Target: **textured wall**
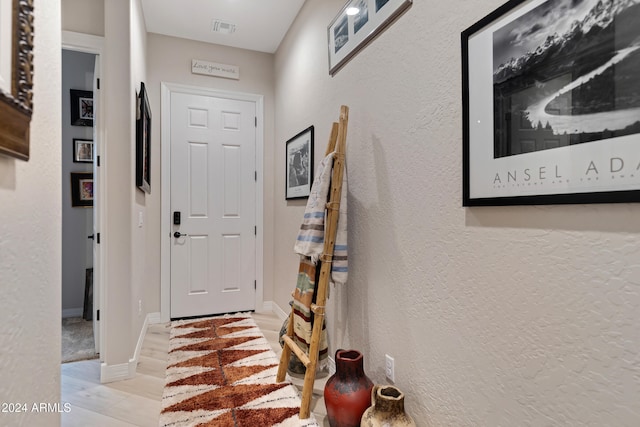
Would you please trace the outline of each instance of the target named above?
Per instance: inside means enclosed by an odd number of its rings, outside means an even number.
[[[148,222],[153,216],[155,201],[159,199],[159,182],[152,182],[152,191],[150,195],[137,188],[132,192],[131,215],[133,219],[131,226],[132,254],[133,259],[132,268],[132,284],[130,304],[132,312],[132,327],[133,333],[131,337],[133,348],[137,344],[147,313],[160,311],[155,308],[153,303],[158,295],[158,287],[159,281],[154,281],[148,272],[150,268],[149,264],[159,256],[159,229],[150,227],[154,222]],[[131,14],[130,23],[131,40],[130,49],[131,72],[130,93],[133,98],[140,92],[141,82],[148,84],[147,77],[147,34],[140,0],[131,0],[130,5]],[[131,157],[130,165],[132,180],[131,186],[135,188],[136,160],[136,127],[135,123],[136,111],[135,104],[130,101],[132,122],[130,139]],[[160,156],[157,152],[152,151],[151,156]],[[152,111],[152,118],[158,118],[159,114],[154,116]]]
[[[498,0],[431,2],[414,2],[411,9],[332,78],[327,73],[326,27],[345,2],[338,0],[309,0],[276,55],[276,152],[284,153],[284,141],[311,124],[316,125],[316,154],[318,162],[326,144],[330,123],[337,119],[340,103],[351,106],[348,140],[350,277],[346,289],[332,290],[329,318],[331,348],[352,347],[364,352],[367,371],[376,382],[384,382],[384,353],[394,356],[396,383],[406,394],[407,408],[420,426],[640,426],[640,309],[640,205],[598,205],[476,208],[461,208],[461,97],[460,32],[503,3]],[[275,301],[284,309],[295,284],[297,261],[291,250],[303,211],[301,203],[284,203],[284,176],[275,175]],[[284,169],[284,155],[276,158],[276,171]]]
[[[133,152],[133,138],[135,94],[132,83],[131,48],[131,5],[133,0],[110,0],[105,3],[105,52],[101,88],[109,95],[104,97],[105,161],[113,166],[104,168],[105,184],[104,199],[107,204],[101,232],[105,239],[104,254],[105,299],[102,303],[105,321],[102,354],[105,364],[112,366],[128,363],[134,352],[133,344],[140,330],[133,330],[132,325],[137,315],[137,301],[133,301],[132,283],[133,279],[133,248],[135,240],[131,233],[133,225],[132,204],[135,181],[132,171],[134,161]]]
[[[0,426],[56,426],[61,422],[58,412],[40,413],[31,411],[33,404],[46,403],[55,404],[60,402],[61,230],[61,164],[60,160],[61,134],[61,59],[60,0],[35,0],[34,109],[30,130],[30,160],[26,162],[0,156],[0,288],[2,292],[0,305],[0,403],[27,403],[27,413],[0,413]]]
[[[104,0],[61,0],[62,18],[62,29],[64,30],[100,36],[105,36],[104,13]]]

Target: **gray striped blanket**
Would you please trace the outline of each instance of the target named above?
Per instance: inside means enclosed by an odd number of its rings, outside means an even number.
[[[294,247],[294,251],[301,255],[310,257],[313,263],[317,263],[324,249],[326,206],[328,197],[333,166],[334,153],[330,153],[322,161],[318,167],[311,189],[310,195],[307,203],[303,219]],[[342,188],[338,225],[332,263],[331,280],[334,284],[346,284],[348,272],[347,243],[347,176],[345,163]]]

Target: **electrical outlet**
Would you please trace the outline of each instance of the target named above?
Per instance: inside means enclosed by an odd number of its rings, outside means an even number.
[[[385,374],[386,378],[392,382],[395,382],[394,365],[394,358],[388,355],[385,355]]]

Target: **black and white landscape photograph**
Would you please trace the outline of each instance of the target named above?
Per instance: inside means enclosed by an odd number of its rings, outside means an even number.
[[[349,41],[348,22],[348,18],[345,14],[337,23],[333,30],[334,36],[335,54]]]
[[[518,155],[525,153],[605,140],[640,133],[640,0],[549,0],[493,32],[494,158]]]
[[[359,0],[355,2],[354,6],[359,11],[355,14],[354,19],[354,34],[358,33],[359,30],[369,21],[368,2],[367,0]]]
[[[381,9],[387,4],[389,0],[376,0],[376,12],[377,12]]]

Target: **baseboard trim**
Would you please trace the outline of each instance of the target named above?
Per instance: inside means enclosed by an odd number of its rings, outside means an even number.
[[[101,363],[101,383],[107,383],[130,379],[130,362],[126,363],[114,365],[108,365],[105,363]]]
[[[265,311],[269,311],[275,314],[279,319],[283,321],[288,318],[289,314],[289,313],[285,312],[276,302],[272,301],[265,301],[263,304],[263,310]]]
[[[157,324],[162,323],[161,317],[161,313],[159,312],[153,312],[155,313],[150,313],[147,315],[148,319],[148,323],[149,325],[153,324]]]
[[[161,319],[160,313],[156,312],[157,313],[148,313],[145,318],[137,343],[133,358],[130,359],[128,363],[113,365],[101,364],[101,383],[106,383],[130,379],[135,377],[142,347],[149,324],[161,323],[160,319]]]
[[[84,312],[83,308],[72,308],[70,309],[62,309],[62,318],[81,317],[82,317]]]

